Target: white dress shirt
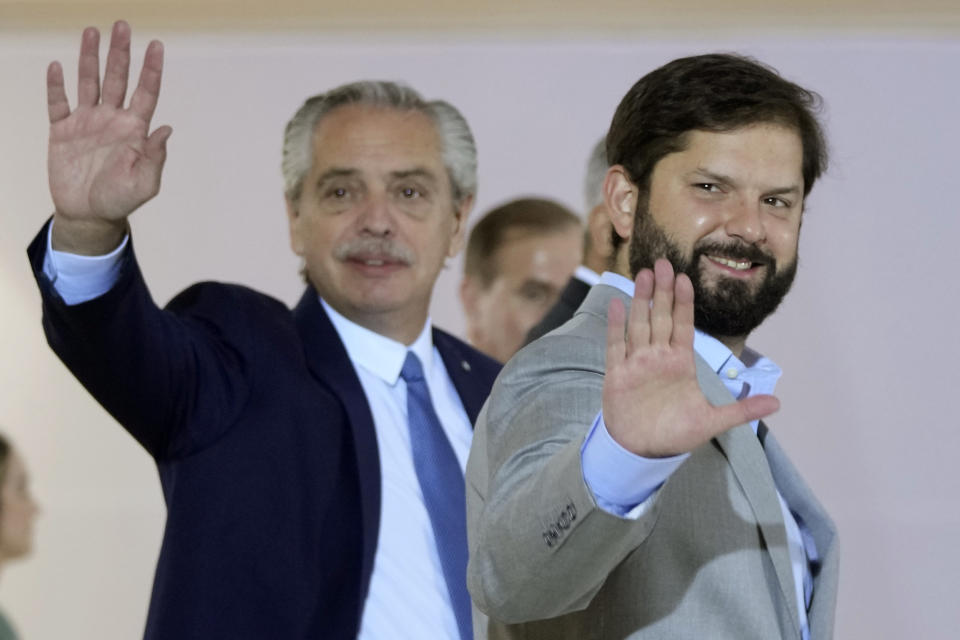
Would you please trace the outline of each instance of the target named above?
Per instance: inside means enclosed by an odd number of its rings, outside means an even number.
[[[413,462],[407,419],[406,383],[399,376],[408,348],[421,360],[434,408],[451,443],[461,468],[465,469],[472,436],[471,424],[438,352],[432,343],[432,329],[429,319],[417,340],[409,347],[354,324],[321,301],[345,346],[363,387],[374,421],[380,458],[382,502],[379,535],[369,593],[364,609],[359,636],[361,640],[400,638],[460,638],[443,573],[428,512],[425,506]]]

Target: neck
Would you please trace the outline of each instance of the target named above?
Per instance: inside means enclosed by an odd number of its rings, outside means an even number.
[[[586,254],[582,263],[587,268],[598,274],[602,273],[609,269],[609,259],[591,252]]]
[[[612,264],[605,266],[603,270],[609,270],[625,277],[631,280],[635,280],[631,274],[629,263],[628,251],[624,250],[619,250]]]
[[[427,312],[411,313],[402,310],[387,312],[364,313],[353,310],[335,309],[339,313],[352,322],[364,328],[407,346],[411,345],[420,335],[427,320]]]

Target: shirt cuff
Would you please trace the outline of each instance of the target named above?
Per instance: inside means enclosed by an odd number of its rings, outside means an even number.
[[[644,511],[654,493],[685,460],[689,454],[683,454],[666,458],[646,458],[632,453],[618,444],[608,432],[601,411],[597,416],[581,449],[581,461],[584,480],[600,507],[611,514],[632,519],[638,518]]]
[[[110,290],[119,279],[122,262],[122,254],[129,241],[129,234],[125,235],[120,245],[108,254],[97,256],[87,256],[54,250],[51,241],[53,222],[48,226],[47,243],[47,250],[44,258],[43,271],[51,282],[54,288],[67,305],[76,305],[98,297]]]

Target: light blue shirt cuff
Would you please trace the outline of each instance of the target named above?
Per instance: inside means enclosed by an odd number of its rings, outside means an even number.
[[[94,299],[109,291],[118,280],[120,275],[122,254],[129,241],[129,234],[125,235],[124,239],[116,249],[107,254],[99,256],[86,256],[53,250],[51,241],[53,222],[48,226],[47,251],[44,259],[43,272],[50,280],[54,288],[67,305],[75,305]]]
[[[633,519],[639,517],[655,492],[685,460],[689,453],[666,458],[646,458],[632,453],[617,443],[609,433],[600,411],[581,449],[581,461],[584,479],[599,506],[610,514]]]

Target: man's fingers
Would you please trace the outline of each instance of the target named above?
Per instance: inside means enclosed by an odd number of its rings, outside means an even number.
[[[660,258],[656,260],[654,267],[654,281],[653,302],[650,314],[651,336],[650,343],[664,345],[669,344],[673,331],[674,320],[673,316],[674,308],[674,274],[672,266],[668,260]]]
[[[673,333],[670,344],[675,347],[681,347],[692,348],[694,337],[694,293],[692,283],[686,274],[682,273],[676,276],[674,291]]]
[[[93,27],[87,27],[82,34],[81,47],[78,65],[78,106],[94,106],[99,102],[100,96],[99,71],[99,31]]]
[[[625,333],[626,313],[624,302],[616,297],[610,301],[608,308],[607,346],[606,359],[608,368],[614,363],[618,363],[624,359],[626,355]]]
[[[138,85],[133,94],[130,105],[130,111],[145,122],[149,124],[157,104],[161,83],[163,64],[163,46],[161,42],[154,40],[149,44],[144,58],[144,62],[141,72]]]
[[[122,108],[127,88],[130,59],[130,45],[131,33],[129,25],[123,21],[117,21],[113,27],[103,81],[102,94],[102,102],[117,108]]]
[[[650,343],[650,301],[654,293],[654,274],[648,269],[642,269],[635,278],[635,290],[633,299],[630,309],[630,316],[627,331],[627,341],[630,349],[639,348]]]
[[[59,62],[53,62],[48,66],[47,73],[47,92],[48,114],[51,124],[52,124],[70,115],[70,109],[64,86],[64,82],[63,69]]]

